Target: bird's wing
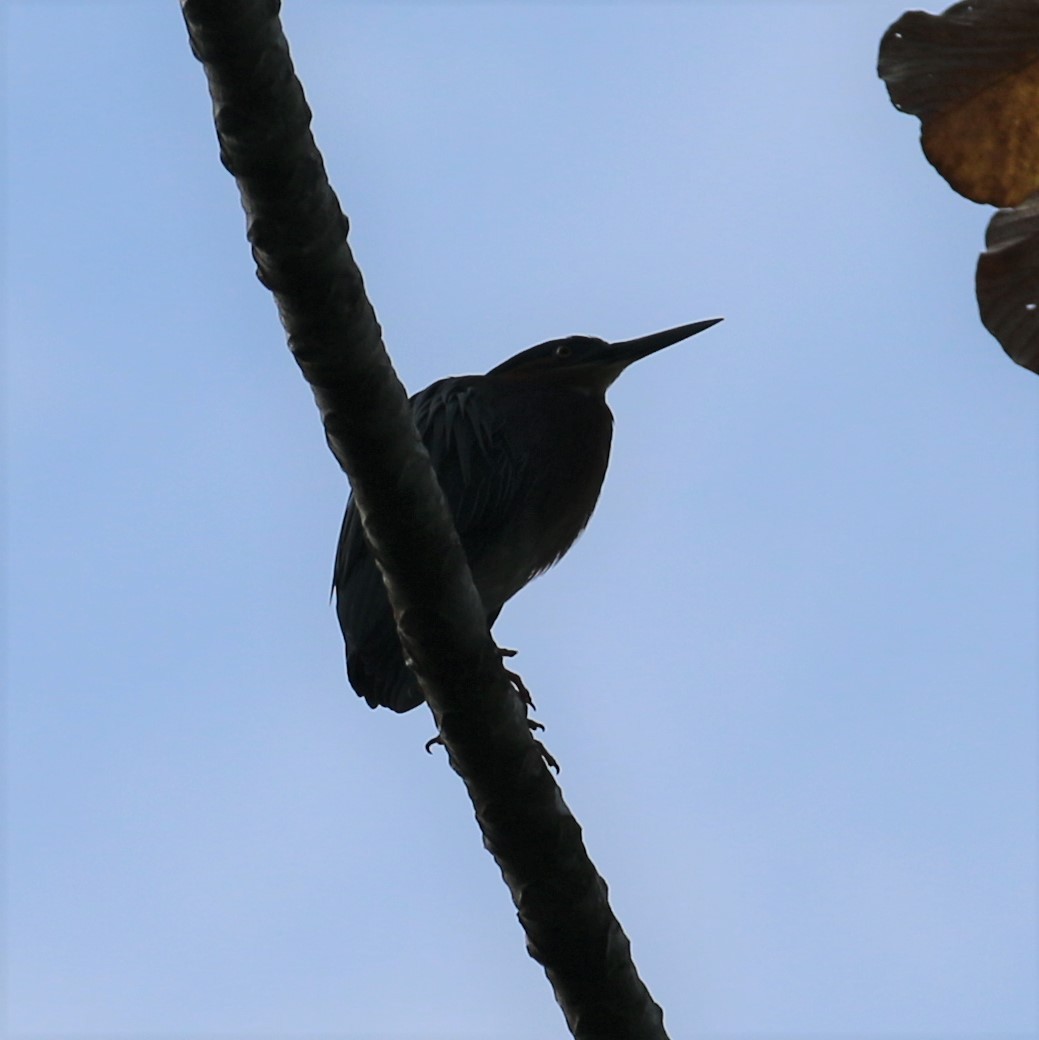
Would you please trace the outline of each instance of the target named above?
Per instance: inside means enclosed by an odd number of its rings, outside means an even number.
[[[504,527],[524,489],[527,462],[511,449],[500,414],[494,406],[494,396],[483,391],[484,387],[465,378],[443,379],[412,397],[410,403],[415,425],[426,447],[467,553],[479,555],[480,541]],[[343,521],[335,560],[333,586],[342,591],[362,555],[367,555],[359,518],[351,495]]]
[[[496,395],[489,385],[464,379],[454,379],[435,384],[411,399],[416,425],[425,444],[467,553],[480,552],[479,540],[504,527],[518,498],[522,496],[526,471],[525,461],[512,450],[501,413],[496,407]]]
[[[494,544],[524,493],[525,462],[511,450],[502,419],[495,406],[494,394],[476,380],[462,377],[438,382],[410,399],[414,421],[429,454],[471,564],[476,566],[485,548]],[[358,510],[351,496],[346,509],[335,559],[333,582],[340,624],[346,641],[351,681],[373,706],[381,702],[401,712],[421,702],[421,695],[410,672],[404,667],[395,628],[382,581],[364,539]],[[492,622],[502,603],[485,603]]]

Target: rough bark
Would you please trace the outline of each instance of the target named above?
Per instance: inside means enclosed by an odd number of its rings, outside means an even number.
[[[442,495],[408,412],[406,395],[384,350],[380,329],[347,242],[348,223],[331,188],[310,130],[310,112],[292,66],[275,0],[181,0],[192,48],[208,77],[222,162],[238,182],[259,279],[273,292],[292,352],[313,391],[331,450],[351,480],[367,536],[384,577],[404,646],[427,696],[452,765],[466,784],[487,846],[502,871],[526,933],[529,953],[543,965],[574,1036],[585,1039],[665,1038],[661,1013],[635,971],[626,937],[608,905],[606,886],[586,854],[579,829],[531,736],[518,698],[512,693]]]

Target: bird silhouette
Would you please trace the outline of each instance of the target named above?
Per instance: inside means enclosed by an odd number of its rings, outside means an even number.
[[[565,554],[591,519],[607,469],[614,419],[605,399],[606,390],[629,364],[714,326],[721,318],[686,325],[617,344],[586,336],[572,336],[539,344],[513,356],[483,375],[451,377],[437,381],[410,399],[412,413],[446,499],[491,627],[509,598]],[[335,560],[333,584],[338,618],[345,641],[349,682],[371,707],[385,706],[402,713],[424,702],[420,685],[406,664],[382,578],[367,545],[352,495],[346,507]]]

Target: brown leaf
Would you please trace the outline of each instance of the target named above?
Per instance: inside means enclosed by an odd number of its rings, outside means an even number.
[[[986,250],[979,258],[976,275],[976,289],[982,322],[1014,361],[1039,374],[1039,193],[1016,208],[1000,210],[991,220],[986,235]]]
[[[878,67],[895,108],[921,118],[921,143],[928,159],[955,190],[974,201],[1014,207],[1039,189],[1039,4],[1034,0],[970,0],[953,5],[939,17],[919,11],[907,12],[887,30],[881,42]]]

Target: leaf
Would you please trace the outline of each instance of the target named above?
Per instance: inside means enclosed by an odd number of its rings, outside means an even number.
[[[986,232],[986,250],[980,255],[976,275],[976,290],[982,322],[1014,361],[1039,374],[1039,193],[1016,208],[1000,210],[992,219]]]
[[[880,44],[878,71],[896,108],[921,118],[921,145],[927,158],[955,190],[973,201],[1013,207],[1039,190],[1039,4],[1034,0],[970,0],[956,4],[939,16],[917,11],[907,12],[887,30]]]

